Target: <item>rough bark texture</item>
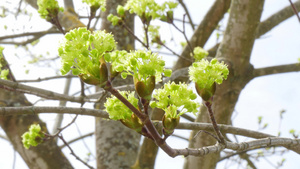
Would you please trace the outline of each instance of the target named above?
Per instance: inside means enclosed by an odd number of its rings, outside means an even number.
[[[50,169],[54,168],[69,169],[73,168],[58,146],[55,141],[51,140],[41,144],[37,147],[31,147],[28,150],[23,147],[22,139],[21,136],[27,131],[31,124],[40,124],[43,131],[48,133],[45,123],[44,123],[39,119],[38,115],[19,115],[15,116],[0,116],[0,126],[5,132],[7,136],[12,144],[14,148],[20,155],[28,166],[29,168],[34,169]],[[32,105],[26,98],[23,93],[3,89],[3,86],[0,87],[0,106],[10,107],[27,106]],[[1,58],[1,64],[5,65],[7,64],[5,60]],[[12,74],[8,79],[13,79]]]
[[[230,9],[230,16],[223,40],[218,50],[216,58],[220,59],[224,59],[229,66],[230,74],[227,80],[222,85],[218,86],[214,98],[213,105],[213,109],[217,122],[221,124],[230,124],[231,120],[231,116],[238,98],[241,91],[251,78],[252,71],[253,69],[249,62],[249,61],[255,38],[257,27],[259,23],[263,7],[264,0],[233,0]],[[220,155],[218,153],[202,157],[188,157],[185,168],[189,168],[197,169],[195,168],[208,169],[215,168]],[[202,133],[190,142],[190,147],[202,147],[214,144],[215,140]],[[202,122],[209,122],[208,113],[203,107],[197,121]],[[191,139],[195,133],[193,131]]]
[[[96,118],[96,139],[97,167],[99,169],[107,169],[126,168],[130,168],[135,162],[139,146],[140,135],[134,131],[125,127],[121,122],[117,121]],[[112,14],[116,15],[116,9],[119,4],[124,4],[124,1],[120,0],[115,0],[111,1],[107,1],[106,12],[102,13],[102,22],[101,29],[112,33],[114,37],[118,44],[118,49],[127,50],[134,50],[134,40],[130,34],[123,28],[119,26],[114,26],[106,19],[108,14],[112,13]],[[134,27],[134,18],[132,15],[128,15],[127,24],[133,31]],[[122,85],[132,82],[130,78],[129,81],[120,80],[120,82],[114,81],[113,86]]]

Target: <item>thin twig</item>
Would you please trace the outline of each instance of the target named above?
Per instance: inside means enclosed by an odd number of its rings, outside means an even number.
[[[167,46],[160,40],[159,40],[158,44],[161,45],[171,52],[178,57],[182,57],[181,58],[186,60],[190,62],[193,62],[193,60],[182,56],[178,54]]]
[[[32,82],[39,82],[49,80],[54,80],[62,78],[67,78],[65,79],[72,78],[78,78],[78,76],[76,76],[69,74],[71,75],[61,76],[54,76],[42,78],[40,78],[29,80],[18,80],[16,81],[20,83],[23,82],[21,83]]]
[[[87,137],[92,136],[96,133],[95,132],[91,132],[89,133],[76,138],[69,141],[68,142],[69,145],[79,140],[83,139]],[[65,148],[67,146],[64,144],[58,147],[62,148],[61,149]]]
[[[145,47],[148,49],[149,49],[149,45],[148,47],[147,44],[146,44],[135,35],[130,28],[126,25],[124,21],[122,21],[122,25],[133,37]]]
[[[189,22],[193,30],[195,30],[195,28],[190,14],[189,11],[186,6],[184,2],[182,1],[184,0],[178,0],[178,1],[184,9],[186,13],[187,17],[188,15]]]
[[[205,101],[205,104],[208,110],[210,119],[212,123],[212,124],[214,127],[214,129],[218,137],[218,139],[220,142],[221,143],[226,145],[226,142],[218,126],[213,113],[212,109],[211,105],[212,107],[212,102],[208,101]]]
[[[293,9],[293,10],[299,21],[300,23],[300,17],[297,10],[295,6],[291,0],[289,0],[290,3]]]
[[[89,168],[91,169],[95,169],[93,167],[88,164],[75,154],[73,150],[64,139],[62,135],[60,135],[58,136],[69,149],[70,150],[70,154],[74,156],[77,160],[81,162]]]
[[[183,30],[181,30],[172,22],[171,24],[173,25],[176,30],[177,30],[181,33],[182,33],[184,37],[191,52],[192,54],[193,52],[193,50],[191,44],[188,39],[185,32],[185,26],[184,25],[186,24],[183,23]],[[185,22],[184,20],[185,18],[185,14],[183,17],[183,22]]]
[[[90,99],[86,99],[86,98],[70,96],[54,92],[47,90],[42,89],[26,85],[21,84],[16,82],[14,82],[7,80],[0,79],[0,88],[4,88],[8,90],[17,91],[26,93],[31,94],[45,98],[51,99],[54,100],[64,100],[73,102],[77,102],[82,103],[83,99],[86,102],[95,102]]]
[[[214,138],[215,139],[219,142],[221,142],[221,140],[215,135],[209,132],[204,130],[201,130],[197,132],[193,138],[194,139],[202,132],[207,134]]]

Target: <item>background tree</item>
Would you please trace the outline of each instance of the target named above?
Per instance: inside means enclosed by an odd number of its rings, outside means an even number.
[[[19,79],[26,79],[24,74],[18,75],[19,68],[13,66],[19,61],[12,59],[14,53],[6,51],[12,49],[9,45],[19,45],[17,54],[21,60],[26,56],[37,66],[42,66],[39,70],[49,67],[47,75],[52,76],[57,73],[58,67],[56,66],[58,61],[57,52],[57,41],[53,43],[53,49],[42,45],[44,39],[51,36],[57,39],[63,38],[60,32],[67,32],[74,28],[87,26],[95,30],[103,29],[113,33],[118,45],[118,49],[134,50],[134,39],[137,39],[138,49],[144,41],[143,37],[150,42],[150,38],[158,45],[162,46],[162,50],[155,49],[155,44],[151,45],[146,42],[142,46],[161,52],[166,52],[171,54],[176,62],[172,68],[173,72],[172,80],[179,82],[188,82],[186,68],[192,64],[190,54],[197,45],[209,49],[209,55],[225,62],[229,67],[229,77],[222,85],[218,86],[214,96],[213,107],[218,124],[232,124],[232,117],[242,90],[251,80],[268,75],[299,71],[298,63],[285,64],[258,68],[250,63],[250,59],[257,57],[252,53],[255,40],[262,37],[272,29],[295,14],[294,9],[300,8],[300,1],[295,1],[293,5],[289,5],[276,12],[268,18],[261,20],[263,8],[269,8],[260,0],[216,0],[209,9],[200,8],[208,11],[201,21],[195,24],[194,20],[199,19],[196,12],[192,16],[188,9],[199,8],[200,5],[194,6],[188,2],[178,1],[180,8],[186,15],[178,14],[179,10],[174,12],[180,21],[171,23],[175,27],[170,30],[178,31],[183,41],[189,40],[181,51],[172,45],[172,40],[162,41],[164,32],[160,32],[159,39],[142,35],[139,31],[134,37],[133,15],[128,15],[123,25],[113,26],[105,18],[111,13],[116,14],[116,8],[118,4],[126,4],[122,1],[108,1],[106,5],[106,11],[93,13],[93,8],[85,7],[76,7],[71,0],[63,1],[64,11],[58,14],[58,22],[51,20],[59,29],[52,27],[43,20],[45,26],[37,28],[44,31],[33,32],[27,24],[23,23],[19,20],[39,17],[34,9],[38,9],[37,1],[28,0],[15,3],[16,7],[10,8],[6,1],[2,7],[3,19],[9,19],[15,16],[14,20],[24,25],[25,29],[20,31],[4,25],[5,30],[1,31],[0,43],[5,45],[4,55],[12,65],[8,79],[14,83],[1,80],[1,91],[0,98],[2,106],[0,120],[1,127],[6,135],[2,137],[11,142],[14,148],[21,156],[29,168],[73,168],[68,160],[62,154],[59,146],[62,142],[49,141],[28,150],[24,149],[21,142],[21,136],[32,123],[39,123],[42,127],[43,132],[47,132],[47,128],[37,115],[28,115],[34,113],[43,113],[47,112],[60,113],[56,119],[56,123],[47,120],[48,125],[52,125],[55,130],[49,133],[57,133],[57,128],[68,125],[73,119],[77,122],[81,132],[86,125],[90,125],[92,118],[83,118],[83,121],[89,120],[89,124],[80,124],[81,117],[69,118],[60,114],[65,113],[85,114],[102,118],[96,118],[96,148],[90,145],[89,149],[96,149],[96,154],[89,150],[91,154],[87,155],[83,152],[77,153],[79,150],[69,143],[75,153],[75,157],[80,158],[89,166],[95,166],[96,162],[88,160],[97,159],[97,168],[128,168],[132,165],[136,168],[153,168],[157,153],[157,146],[149,139],[143,139],[143,143],[139,146],[139,135],[115,121],[102,120],[107,116],[104,112],[98,111],[68,108],[83,105],[90,108],[95,103],[90,99],[97,99],[104,102],[107,93],[100,90],[97,94],[91,95],[85,94],[91,90],[85,87],[80,81],[72,80],[72,85],[77,85],[70,91],[82,90],[75,96],[68,96],[68,89],[70,82],[74,77],[70,75],[66,76],[66,88],[63,94],[54,93],[55,89],[41,79],[37,80],[41,87],[46,85],[45,90],[21,85]],[[186,158],[184,168],[215,168],[218,161],[237,156],[247,165],[256,168],[255,157],[260,156],[266,156],[270,151],[263,148],[267,145],[260,143],[262,149],[254,154],[248,151],[218,152],[198,157],[190,156]],[[194,119],[189,116],[182,116],[190,121],[200,122],[193,125],[180,123],[177,128],[193,130],[189,140],[189,148],[198,148],[216,144],[216,140],[202,131],[199,135],[199,130],[213,131],[211,125],[199,125],[203,122],[210,123],[206,107],[202,106],[199,115]],[[224,126],[220,128],[223,134],[228,133],[250,137],[256,139],[270,137],[271,135]],[[46,107],[27,110],[25,106],[49,105],[48,100],[58,100],[61,107],[68,103],[66,108],[57,107]],[[24,93],[32,94],[44,99],[46,103],[30,103],[26,98]],[[294,152],[300,153],[299,144],[290,146],[282,139],[281,145]],[[210,49],[207,44],[210,37],[214,37],[215,33],[219,34],[217,44]],[[74,135],[74,129],[71,125],[62,134],[66,139],[70,135]],[[152,119],[161,119],[162,115],[161,111],[154,109]],[[5,60],[1,59],[2,70],[9,68]],[[35,54],[41,52],[44,56],[49,49],[48,56],[40,57]],[[102,108],[101,103],[97,103],[95,108]],[[291,130],[292,135],[297,136],[297,131]],[[227,139],[233,140],[230,134],[226,134]],[[55,83],[63,84],[62,80],[56,80]],[[34,71],[27,65],[30,74]],[[277,147],[273,152],[282,152]],[[295,37],[299,37],[299,33],[294,31]],[[61,75],[50,78],[61,79]],[[259,117],[259,124],[262,124],[262,117]],[[295,57],[299,57],[296,53],[290,52]],[[166,24],[161,22],[156,24],[163,26]],[[293,22],[298,22],[295,18],[299,17],[295,15]],[[144,26],[144,30],[151,32],[148,28]],[[116,82],[115,86],[124,84]],[[65,124],[61,125],[63,116]],[[290,48],[283,44],[282,48]],[[65,154],[70,152],[64,148]],[[178,34],[171,38],[177,39]],[[233,141],[238,143],[240,138]],[[132,84],[128,80],[125,84]],[[17,74],[15,79],[12,73]],[[13,106],[17,109],[8,109]],[[76,161],[73,166],[77,168]],[[139,28],[143,25],[139,22]],[[63,136],[59,135],[62,141]],[[129,32],[125,29],[133,31]]]

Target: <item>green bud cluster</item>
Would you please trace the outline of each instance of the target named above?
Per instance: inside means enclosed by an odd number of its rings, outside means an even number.
[[[154,91],[153,98],[157,99],[156,100],[151,102],[150,105],[153,109],[155,107],[164,110],[165,113],[162,120],[163,126],[163,131],[166,136],[167,136],[171,135],[176,127],[179,123],[180,117],[183,114],[187,112],[191,112],[196,113],[198,112],[197,108],[200,106],[197,102],[193,101],[197,98],[196,94],[190,89],[188,89],[187,85],[183,83],[175,84],[174,82],[170,83],[171,82],[164,84],[164,88],[162,89],[157,89]],[[179,113],[176,112],[180,109]]]
[[[82,0],[83,3],[87,3],[90,7],[96,10],[100,8],[102,9],[100,10],[104,12],[106,10],[105,6],[106,8],[106,0]]]
[[[73,29],[65,35],[65,38],[60,45],[58,49],[59,55],[62,59],[62,64],[61,73],[64,75],[72,70],[73,75],[79,75],[86,83],[93,84],[98,84],[98,80],[101,84],[107,77],[107,69],[103,58],[106,53],[113,51],[116,47],[116,43],[113,37],[113,35],[104,31],[99,31],[91,33],[90,31],[83,27],[81,28]]]
[[[104,110],[108,112],[109,116],[109,118],[113,120],[130,119],[133,112],[124,104],[117,98],[115,96],[111,96],[113,97],[108,98],[105,103],[104,105],[106,109]],[[138,99],[134,97],[135,93],[136,92],[120,91],[120,94],[128,100],[132,105],[138,109]]]
[[[139,81],[145,82],[146,84],[147,79],[152,76],[155,76],[155,81],[159,83],[162,79],[162,74],[163,72],[165,76],[171,76],[172,71],[164,68],[165,64],[165,63],[159,55],[155,53],[150,52],[152,51],[137,50],[135,51],[128,52],[124,51],[117,51],[106,54],[104,58],[107,62],[111,62],[112,64],[112,70],[118,72],[122,72],[121,76],[125,79],[128,75],[132,75],[133,77]]]
[[[153,96],[156,100],[151,102],[150,105],[153,109],[154,107],[162,109],[165,111],[165,116],[168,118],[176,118],[183,114],[187,112],[197,113],[198,112],[197,108],[200,106],[196,101],[192,101],[198,98],[194,92],[186,86],[188,85],[183,83],[176,84],[173,82],[171,83],[169,82],[165,84],[164,85],[163,89],[155,89]],[[176,111],[180,109],[181,109],[178,114]]]
[[[41,128],[39,124],[32,124],[29,129],[29,131],[24,133],[22,136],[22,141],[25,148],[28,149],[31,147],[29,146],[36,146],[41,143],[43,142],[43,138],[46,136],[42,133]]]
[[[151,40],[151,44],[157,43],[155,44],[157,44],[157,48],[160,49],[163,42],[164,44],[165,42],[166,41],[162,41],[160,35],[159,31],[160,27],[161,26],[157,26],[149,25],[148,30],[148,32],[150,36]],[[144,38],[145,40],[146,42],[146,38]]]
[[[227,79],[227,77],[229,73],[229,71],[226,65],[222,62],[220,64],[217,59],[213,59],[209,62],[208,60],[203,59],[201,60],[193,63],[193,65],[189,67],[189,71],[190,79],[191,80],[195,83],[198,94],[202,97],[203,100],[208,101],[214,95],[216,83],[220,85],[223,81],[223,79]]]
[[[7,75],[9,74],[9,70],[7,69],[3,69],[2,71],[2,67],[3,67],[5,66],[1,64],[4,63],[4,58],[2,53],[4,49],[4,47],[0,46],[0,73],[1,71],[0,75],[0,79],[4,79],[7,80]]]
[[[63,7],[59,7],[58,2],[55,0],[38,0],[37,2],[38,8],[39,6],[38,13],[40,14],[41,18],[48,20],[46,21],[52,20],[50,19],[57,16],[59,12],[63,12],[64,11]]]
[[[195,47],[193,51],[194,55],[193,57],[194,57],[196,62],[199,61],[200,61],[208,56],[209,53],[202,48],[200,47]]]
[[[169,19],[173,20],[173,9],[177,7],[178,3],[172,2],[164,2],[163,4],[159,4],[154,1],[156,0],[128,0],[126,4],[123,6],[118,5],[117,10],[118,16],[115,16],[111,14],[108,16],[108,20],[112,22],[114,26],[115,25],[122,19],[123,19],[125,15],[125,11],[129,11],[129,13],[138,15],[144,24],[145,23],[149,25],[150,21],[156,19],[160,19],[164,21],[171,20]]]
[[[226,65],[222,62],[220,64],[217,59],[213,59],[209,62],[208,60],[202,60],[198,62],[194,62],[192,66],[189,69],[190,80],[191,80],[199,85],[200,88],[209,88],[216,82],[217,84],[221,84],[223,81],[223,79],[227,79],[227,77],[229,73],[229,71]]]

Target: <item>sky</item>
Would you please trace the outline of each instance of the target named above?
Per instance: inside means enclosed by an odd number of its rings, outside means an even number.
[[[260,130],[263,132],[276,135],[280,130],[283,137],[291,137],[289,130],[294,129],[299,133],[300,105],[300,92],[299,88],[300,80],[300,72],[282,74],[260,77],[253,80],[245,87],[240,96],[233,115],[233,126],[255,130],[259,130],[258,117],[263,116],[262,125],[268,123],[267,129]],[[257,68],[272,66],[276,65],[296,63],[300,55],[299,49],[300,43],[300,24],[296,17],[294,16],[273,29],[255,42],[250,62]],[[51,76],[58,73],[43,63],[39,66],[29,65],[26,64],[31,59],[28,52],[22,48],[17,48],[5,45],[4,53],[9,62],[14,73],[18,79],[35,79],[39,77]],[[29,32],[48,29],[50,24],[40,19],[36,12],[33,10],[33,17],[30,21],[28,17],[19,17],[16,23],[14,15],[6,19],[1,18],[0,31],[0,36],[9,35],[14,33]],[[54,58],[57,54],[57,47],[63,35],[52,35],[44,38],[35,47],[29,47],[29,51],[39,54],[45,55],[49,52],[48,58]],[[191,0],[185,2],[191,13],[194,23],[199,23],[213,2],[214,1],[201,1]],[[184,157],[171,158],[160,150],[156,163],[155,169],[173,168],[176,169],[182,168]],[[15,155],[10,144],[6,141],[0,139],[0,160],[1,168],[7,169],[13,167],[13,160]],[[266,0],[262,17],[262,21],[275,12],[289,4],[288,0]],[[177,34],[176,30],[165,24],[156,23],[162,27],[163,36],[167,41],[174,34],[174,42],[170,43],[178,54],[182,48],[174,43],[184,41],[184,37]],[[94,121],[93,117],[81,116],[76,123],[82,134],[93,131],[94,127]],[[47,86],[53,86],[50,90],[61,93],[63,92],[64,79],[56,81],[48,81],[41,83],[29,83],[27,84],[42,88],[49,89]],[[299,156],[292,152],[284,156],[287,160],[282,168],[300,168]],[[89,151],[85,148],[84,142],[78,142],[72,145],[74,149],[82,158],[86,158]],[[184,148],[188,146],[187,142],[177,138],[169,138],[168,143],[173,147],[180,148]],[[75,137],[73,136],[79,134],[76,125],[73,125],[62,133],[67,140]],[[55,119],[55,115],[41,115],[42,119],[46,121],[49,129],[51,130]],[[68,157],[76,168],[84,168],[80,162],[76,161],[74,157],[70,156],[68,150],[64,148],[64,152]],[[94,136],[85,139],[85,144],[89,145],[89,149],[93,152],[95,148],[94,143]],[[37,105],[42,106],[46,105],[51,106],[58,106],[58,101],[39,101]],[[16,155],[15,168],[26,168],[26,166],[20,157]],[[208,49],[216,44],[216,31],[204,48]],[[260,160],[257,164],[259,168],[271,168],[272,166],[266,160]],[[74,80],[69,94],[77,92],[79,88],[78,81]],[[176,61],[176,57],[164,56],[168,66],[170,66]],[[174,133],[187,137],[189,137],[189,131],[181,130]],[[66,124],[72,120],[71,115],[65,115],[64,123]],[[217,168],[224,168],[230,164],[222,161]],[[80,13],[86,15],[87,7],[80,7]],[[34,102],[39,99],[35,96],[28,95],[30,101]],[[278,157],[270,158],[273,163],[280,161],[282,157]],[[186,26],[188,38],[192,35],[190,26]],[[59,69],[59,62],[54,62],[49,66]],[[183,11],[175,13],[175,17],[182,18]],[[140,26],[136,24],[137,35],[141,35]],[[281,110],[286,110],[281,120],[279,114]],[[227,15],[224,20],[221,28],[225,29]],[[19,29],[14,32],[9,30],[10,26]],[[79,104],[70,103],[66,106],[74,106],[79,107]],[[239,138],[239,141],[245,141],[245,138]],[[1,0],[0,6],[6,2]],[[4,30],[4,25],[7,25],[8,29]],[[236,164],[229,168],[237,168]],[[27,7],[28,11],[32,11],[28,5]],[[29,74],[23,73],[29,69]],[[89,103],[86,107],[93,107]],[[4,133],[0,128],[0,134]],[[91,164],[96,163],[93,160]],[[18,1],[9,3],[17,3]],[[89,121],[88,125],[85,121]]]

